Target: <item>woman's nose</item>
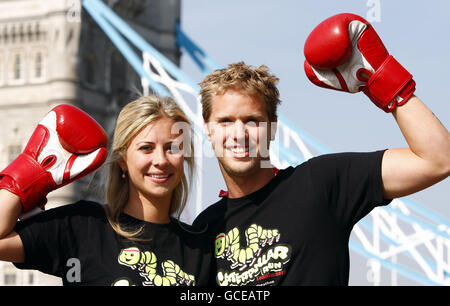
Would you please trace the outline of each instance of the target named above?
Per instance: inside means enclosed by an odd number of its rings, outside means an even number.
[[[157,148],[154,152],[152,161],[153,165],[162,167],[167,165],[168,164],[168,160],[166,155],[166,151],[162,148]]]

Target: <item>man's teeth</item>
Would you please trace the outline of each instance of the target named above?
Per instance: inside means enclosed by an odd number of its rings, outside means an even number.
[[[155,174],[151,174],[148,176],[155,178],[165,178],[169,177],[168,173],[167,175],[159,175]]]
[[[230,150],[234,153],[246,153],[244,152],[248,151],[248,149],[241,147],[237,148],[233,148]]]

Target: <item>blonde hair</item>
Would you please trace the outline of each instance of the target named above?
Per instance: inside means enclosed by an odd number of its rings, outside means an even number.
[[[163,117],[167,117],[176,122],[184,122],[190,125],[190,122],[182,110],[172,98],[153,96],[143,96],[127,104],[121,111],[117,119],[112,145],[110,150],[109,165],[109,174],[106,186],[106,210],[109,222],[116,233],[129,239],[141,241],[146,239],[137,238],[143,228],[131,231],[120,226],[119,221],[119,216],[123,211],[129,197],[129,180],[128,176],[122,177],[123,172],[119,164],[125,155],[128,147],[134,137],[149,124]],[[183,145],[185,152],[189,152],[189,154],[185,154],[184,159],[188,167],[188,173],[189,181],[184,173],[181,180],[174,190],[172,195],[169,214],[171,215],[178,211],[178,219],[186,204],[188,196],[189,186],[188,182],[192,181],[194,168],[193,145],[190,135],[183,135],[183,140],[190,139],[189,143]]]
[[[279,92],[276,86],[279,79],[273,75],[269,73],[267,66],[263,65],[256,68],[247,65],[243,62],[229,64],[228,68],[216,70],[207,76],[203,81],[199,83],[201,90],[200,92],[201,98],[203,118],[207,123],[211,114],[212,100],[215,95],[223,95],[227,90],[232,89],[238,90],[250,95],[260,95],[264,99],[269,121],[274,122],[277,118],[277,105],[281,103],[279,96]]]

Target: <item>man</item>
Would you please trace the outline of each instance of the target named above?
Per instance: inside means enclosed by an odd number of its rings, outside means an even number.
[[[276,122],[276,107],[280,102],[276,83],[278,79],[269,73],[264,65],[255,69],[242,63],[233,64],[224,69],[213,72],[201,83],[201,94],[207,138],[211,141],[228,189],[219,201],[202,212],[193,223],[197,226],[208,226],[215,236],[214,246],[217,263],[216,284],[221,285],[348,285],[349,259],[348,240],[353,226],[376,206],[388,204],[392,199],[412,194],[447,178],[450,172],[450,135],[446,129],[420,99],[414,96],[415,84],[411,74],[390,56],[372,26],[359,16],[351,14],[340,14],[327,19],[315,28],[305,43],[305,71],[311,81],[321,87],[350,92],[363,91],[376,106],[393,115],[408,144],[409,148],[391,149],[367,153],[344,153],[319,156],[300,165],[282,170],[266,167],[268,160],[267,147],[274,134]]]

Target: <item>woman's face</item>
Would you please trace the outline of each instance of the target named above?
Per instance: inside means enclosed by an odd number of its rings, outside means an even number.
[[[172,133],[172,126],[176,122],[167,117],[162,117],[148,125],[134,137],[127,150],[124,159],[121,163],[122,170],[126,171],[130,181],[130,196],[134,194],[144,197],[151,201],[157,201],[166,200],[170,201],[172,193],[182,178],[184,171],[184,163],[182,136],[181,131],[177,134]]]

